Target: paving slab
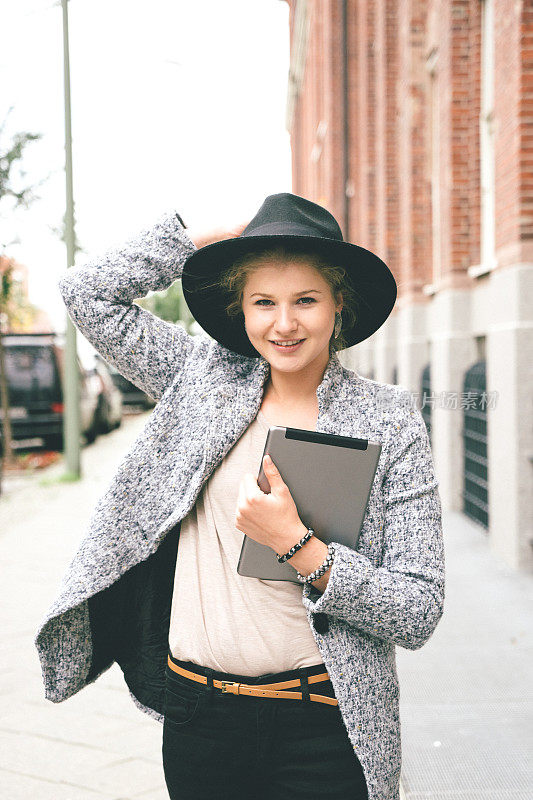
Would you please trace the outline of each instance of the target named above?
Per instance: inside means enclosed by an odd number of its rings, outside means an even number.
[[[136,416],[126,416],[121,428],[82,450],[83,481],[40,486],[42,475],[49,479],[59,476],[64,468],[62,462],[28,477],[25,481],[5,479],[0,497],[0,561],[2,568],[0,587],[0,621],[3,636],[0,657],[0,797],[12,800],[96,800],[133,800],[139,796],[153,800],[168,800],[163,773],[161,752],[162,726],[139,711],[131,701],[119,667],[115,664],[95,682],[63,703],[55,704],[45,700],[40,665],[33,641],[38,626],[57,591],[64,571],[75,552],[97,500],[113,477],[120,460],[147,421],[150,411]]]
[[[2,797],[14,800],[119,800],[116,795],[103,794],[99,791],[97,792],[83,789],[77,786],[70,786],[65,783],[61,783],[55,780],[51,782],[43,779],[34,778],[29,776],[2,770],[1,775]],[[162,795],[163,800],[168,800],[168,792],[166,798]]]
[[[397,648],[402,734],[402,786],[405,800],[531,800],[533,793],[533,685],[531,678],[533,657],[533,575],[515,571],[493,558],[485,530],[457,512],[444,512],[446,579],[445,612],[431,639],[417,651]]]

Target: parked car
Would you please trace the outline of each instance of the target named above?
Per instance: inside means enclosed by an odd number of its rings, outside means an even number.
[[[96,414],[97,418],[96,426],[99,433],[107,433],[121,425],[123,412],[123,397],[119,388],[115,385],[111,371],[113,369],[98,352],[95,355],[95,368],[98,376],[101,382],[101,389],[98,400],[98,405]]]
[[[41,447],[52,450],[63,450],[64,335],[48,333],[5,333],[2,338],[4,348],[9,401],[9,409],[14,449]],[[95,368],[90,368],[78,357],[80,393],[81,432],[89,444],[96,438],[98,431],[98,413],[99,397],[102,391],[102,381]],[[0,453],[3,453],[3,433],[0,425]],[[2,412],[0,407],[0,421]]]
[[[120,391],[122,395],[124,404],[129,407],[130,406],[140,407],[144,409],[150,409],[156,406],[156,400],[152,398],[128,380],[115,369],[112,365],[108,365],[114,384]]]

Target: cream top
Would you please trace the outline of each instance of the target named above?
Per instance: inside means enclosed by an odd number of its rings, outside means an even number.
[[[260,410],[257,416],[204,485],[193,508],[182,521],[178,547],[169,632],[169,647],[173,657],[225,672],[253,676],[279,672],[324,663],[313,635],[302,602],[302,586],[291,582],[269,580],[240,576],[236,571],[244,535],[234,524],[240,481],[245,472],[258,474],[269,424]]]

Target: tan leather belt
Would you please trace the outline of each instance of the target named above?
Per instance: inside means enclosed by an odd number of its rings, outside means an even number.
[[[263,684],[253,686],[235,682],[217,680],[213,679],[213,685],[225,692],[241,695],[247,695],[273,698],[302,699],[302,692],[296,692],[282,691],[292,687],[301,686],[300,678],[277,683]],[[175,672],[187,678],[207,685],[207,677],[185,669],[173,663],[169,656],[167,656],[168,666]],[[309,693],[309,698],[313,701],[334,705],[338,705],[338,698]],[[329,674],[325,672],[315,675],[309,675],[307,679],[309,683],[317,683],[329,679]]]

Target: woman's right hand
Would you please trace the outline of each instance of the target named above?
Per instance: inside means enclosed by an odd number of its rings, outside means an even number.
[[[198,249],[207,245],[215,242],[240,236],[250,221],[246,221],[232,225],[220,227],[204,231],[186,228],[186,233]]]

